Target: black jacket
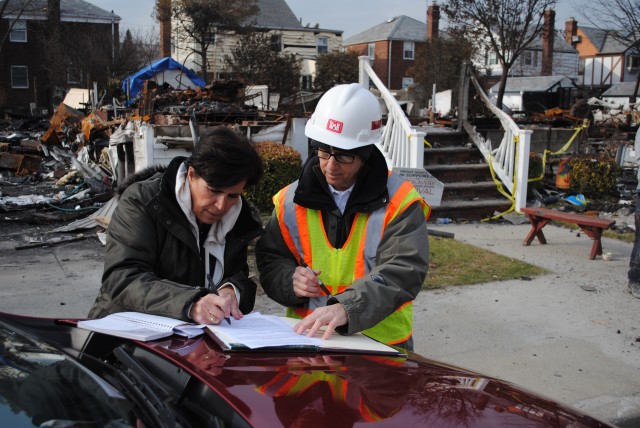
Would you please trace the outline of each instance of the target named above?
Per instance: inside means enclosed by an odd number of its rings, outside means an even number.
[[[172,160],[165,172],[157,172],[150,177],[133,183],[126,188],[120,198],[109,225],[101,290],[89,314],[90,317],[101,317],[111,313],[123,311],[137,311],[188,320],[188,311],[192,304],[210,291],[205,286],[205,278],[198,244],[187,218],[181,209],[175,195],[176,177],[179,167],[187,159],[180,157]],[[248,243],[262,233],[261,221],[244,198],[240,215],[233,228],[227,235],[224,256],[224,273],[221,283],[231,282],[238,288],[241,297],[240,310],[247,314],[254,308],[256,289],[256,284],[248,278],[247,249]],[[144,172],[136,177],[144,178]]]

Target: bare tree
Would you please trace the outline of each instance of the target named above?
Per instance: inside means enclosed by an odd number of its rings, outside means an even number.
[[[487,40],[490,49],[494,51],[502,68],[502,72],[496,104],[501,109],[508,73],[511,68],[520,55],[534,40],[540,36],[544,28],[544,10],[555,8],[556,0],[446,0],[443,9],[445,13],[452,22],[460,25],[478,40]]]
[[[636,55],[640,55],[640,0],[611,0],[605,3],[597,3],[590,4],[590,8],[582,12],[589,23],[600,30],[607,31],[611,37],[627,48],[627,52]],[[638,95],[638,91],[640,84],[640,72],[636,72],[636,82],[633,94],[631,98],[631,103],[635,103]]]
[[[319,56],[316,61],[316,77],[314,83],[315,90],[326,91],[337,84],[350,83],[358,81],[358,66],[359,68],[358,52],[335,50]]]
[[[281,97],[289,96],[299,90],[300,80],[300,63],[294,54],[278,52],[273,49],[270,34],[255,31],[248,31],[240,36],[237,44],[225,58],[225,64],[230,75],[234,78],[248,84],[267,84],[271,90],[280,93]]]
[[[121,42],[116,56],[113,74],[118,78],[123,78],[137,71],[143,67],[150,65],[154,60],[158,59],[160,54],[157,31],[150,29],[145,32],[140,30],[132,32],[128,29],[120,37]]]
[[[258,12],[257,0],[173,0],[169,2],[157,2],[155,8],[155,15],[157,19],[168,14],[165,8],[170,8],[170,16],[177,25],[175,36],[175,42],[183,47],[187,47],[200,58],[199,66],[203,77],[207,80],[207,50],[219,30],[230,31],[240,28],[246,20]]]
[[[474,45],[468,34],[459,28],[449,27],[439,37],[428,40],[417,48],[415,64],[409,71],[409,75],[414,78],[415,85],[413,89],[415,97],[421,105],[427,105],[429,100],[432,96],[432,89],[434,84],[442,90],[450,88],[453,92],[453,99],[457,99],[460,69],[463,63],[469,62],[474,53]]]

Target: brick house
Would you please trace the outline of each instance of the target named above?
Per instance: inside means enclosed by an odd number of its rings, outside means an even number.
[[[400,15],[374,26],[345,40],[343,44],[347,50],[355,52],[359,55],[366,55],[370,57],[372,68],[388,89],[393,90],[407,89],[413,84],[413,80],[409,75],[408,71],[414,65],[419,46],[425,44],[427,33],[427,24],[404,15]],[[437,20],[439,16],[439,10],[431,5],[429,9],[428,15],[435,19],[435,26],[429,27],[435,29],[437,38]]]
[[[120,17],[82,0],[37,0],[27,1],[7,0],[8,4],[0,22],[0,34],[7,37],[0,49],[0,109],[16,114],[34,113],[38,109],[52,110],[61,102],[69,88],[77,87],[88,88],[95,80],[101,88],[106,83],[119,39],[119,25]]]

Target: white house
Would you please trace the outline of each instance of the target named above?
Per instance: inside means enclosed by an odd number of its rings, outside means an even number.
[[[520,55],[509,71],[509,76],[517,77],[526,76],[567,76],[576,79],[579,69],[579,52],[562,37],[555,34],[555,12],[548,9],[545,13],[545,27],[540,34]],[[481,48],[473,63],[478,70],[489,76],[502,76],[502,67],[498,60],[495,51]]]
[[[311,26],[303,26],[284,0],[257,0],[259,10],[258,14],[247,19],[247,23],[252,25],[256,30],[266,32],[271,38],[272,49],[279,52],[295,54],[301,61],[302,73],[302,89],[311,88],[315,73],[315,61],[318,55],[329,52],[342,46],[342,30],[319,29],[319,25]],[[225,74],[225,59],[232,51],[238,42],[238,36],[232,31],[219,30],[209,46],[207,53],[208,69],[216,79],[223,78]],[[190,68],[198,69],[195,63],[197,59],[187,45],[175,45],[175,41],[180,37],[162,37],[166,32],[167,23],[161,21],[161,44],[166,46],[160,49],[163,53],[166,49],[167,40],[173,39],[170,50],[171,57]],[[179,22],[172,22],[170,28],[174,35],[182,30]]]

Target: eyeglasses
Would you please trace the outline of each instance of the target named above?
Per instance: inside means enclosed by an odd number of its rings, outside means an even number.
[[[348,164],[352,164],[354,161],[356,156],[354,155],[342,153],[332,153],[323,149],[317,148],[316,150],[317,156],[321,159],[328,161],[332,156],[339,163]]]

